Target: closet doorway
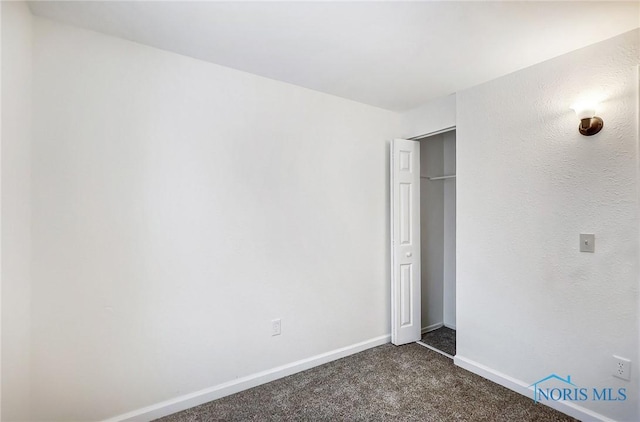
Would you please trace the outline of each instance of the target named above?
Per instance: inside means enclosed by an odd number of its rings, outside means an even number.
[[[456,268],[455,264],[456,210],[456,131],[452,129],[410,140],[393,140],[391,151],[391,185],[392,289],[392,342],[397,345],[416,342],[451,357],[455,356],[456,318]]]
[[[456,355],[456,255],[456,131],[453,130],[420,139],[420,227],[421,261],[421,343],[451,357]]]

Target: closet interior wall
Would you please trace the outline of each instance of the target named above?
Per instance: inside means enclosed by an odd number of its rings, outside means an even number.
[[[422,269],[421,282],[422,324],[423,332],[444,325],[455,329],[455,179],[429,181],[427,177],[455,174],[455,130],[426,138],[420,141],[421,176],[421,261]]]

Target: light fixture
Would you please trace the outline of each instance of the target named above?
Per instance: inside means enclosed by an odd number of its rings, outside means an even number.
[[[571,107],[575,112],[580,122],[580,124],[578,128],[580,133],[585,136],[591,136],[597,134],[602,129],[604,124],[602,119],[595,115],[597,104],[596,102],[584,102],[575,104]]]

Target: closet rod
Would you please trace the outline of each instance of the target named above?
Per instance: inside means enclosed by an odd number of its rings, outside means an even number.
[[[423,176],[420,176],[420,178],[425,178],[432,181],[435,180],[441,180],[453,178],[457,178],[455,174],[451,175],[447,175],[434,177]]]

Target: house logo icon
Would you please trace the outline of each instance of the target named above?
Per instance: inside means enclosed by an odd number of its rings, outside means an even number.
[[[556,374],[552,374],[532,384],[528,388],[533,387],[534,393],[534,400],[536,403],[542,398],[556,400],[560,399],[562,397],[555,398],[553,393],[556,391],[563,393],[565,400],[567,390],[572,391],[579,391],[576,386],[571,380],[571,376],[567,375],[566,379],[561,377]],[[552,380],[557,380],[562,383],[566,384],[564,388],[543,389],[541,385],[542,384]]]

